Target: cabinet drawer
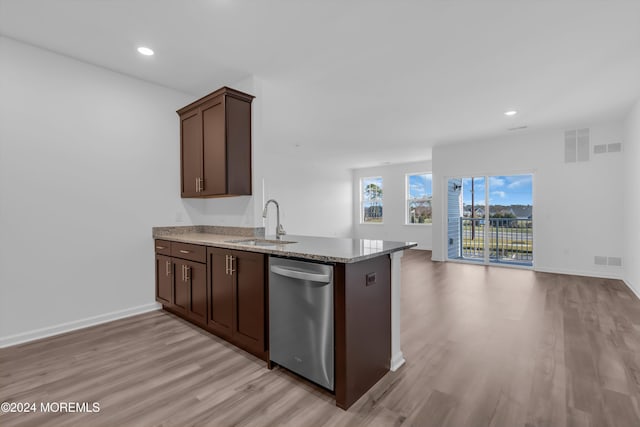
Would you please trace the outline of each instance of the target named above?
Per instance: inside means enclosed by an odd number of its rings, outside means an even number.
[[[158,254],[170,256],[171,254],[171,243],[170,241],[162,240],[155,240],[155,253]]]
[[[189,260],[202,263],[206,263],[206,247],[198,245],[184,243],[172,242],[171,245],[171,256],[175,257]]]

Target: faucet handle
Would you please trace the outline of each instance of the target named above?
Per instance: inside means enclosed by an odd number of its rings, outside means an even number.
[[[283,227],[282,224],[279,224],[277,228],[276,234],[279,236],[281,235],[285,235],[286,233],[286,232]]]

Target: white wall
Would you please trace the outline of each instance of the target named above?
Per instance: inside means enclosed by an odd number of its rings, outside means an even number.
[[[181,199],[179,191],[179,123],[176,110],[200,97],[157,86],[2,37],[0,50],[0,240],[0,347],[155,308],[151,230],[152,226],[201,224],[247,226],[263,226],[262,209],[266,197],[276,197],[281,203],[284,224],[289,233],[346,236],[351,235],[351,171],[317,164],[301,156],[276,155],[266,137],[268,127],[263,122],[263,111],[281,101],[277,92],[264,93],[261,80],[252,77],[228,85],[256,96],[253,105],[253,196],[215,199]]]
[[[323,236],[330,237],[352,237],[351,174],[350,170],[333,166],[327,163],[308,158],[302,154],[292,153],[284,157],[277,153],[264,153],[266,164],[274,167],[265,167],[264,179],[265,201],[271,198],[276,199],[280,206],[281,222],[288,234]],[[267,235],[273,235],[275,231],[276,209],[271,204],[268,209],[268,223],[265,222]]]
[[[445,223],[445,206],[442,202],[447,177],[479,175],[512,174],[533,172],[534,178],[534,265],[535,270],[603,277],[622,277],[622,271],[620,267],[594,265],[594,256],[623,257],[623,230],[622,221],[623,191],[623,157],[621,153],[592,154],[589,162],[564,163],[564,129],[516,134],[492,140],[479,141],[435,147],[433,151],[434,179],[434,193],[433,260],[443,260],[446,254]],[[591,127],[591,145],[623,142],[623,127],[620,122],[598,125],[577,127]]]
[[[432,172],[432,160],[425,161],[358,169],[353,170],[353,214],[354,234],[356,238],[377,239],[397,241],[412,241],[418,243],[417,249],[431,250],[432,246],[432,225],[427,224],[421,225],[406,225],[406,174],[413,173]],[[380,175],[383,179],[383,224],[360,224],[360,179],[364,177],[373,177]]]
[[[625,172],[624,179],[624,226],[625,232],[624,261],[624,279],[640,298],[640,222],[637,218],[640,214],[640,99],[635,105],[628,117],[626,123],[626,132],[624,149],[624,168]]]
[[[0,344],[51,333],[66,328],[61,324],[79,322],[84,324],[125,313],[154,308],[152,225],[172,223],[177,212],[184,212],[179,197],[179,161],[178,130],[175,110],[186,104],[188,95],[153,85],[4,38],[0,38],[0,93],[0,216],[2,235],[0,249]]]
[[[265,201],[275,198],[280,206],[281,222],[288,234],[310,235],[334,237],[350,237],[352,232],[351,215],[351,170],[318,160],[301,150],[283,151],[270,132],[270,123],[264,121],[264,112],[276,108],[280,102],[285,102],[278,92],[259,78],[252,77],[233,83],[231,87],[255,95],[252,105],[252,154],[253,160],[252,183],[252,196],[205,199],[182,199],[188,214],[188,222],[195,224],[207,224],[254,227],[265,226],[267,235],[275,234],[276,212],[274,206],[269,207],[267,220],[261,218]]]

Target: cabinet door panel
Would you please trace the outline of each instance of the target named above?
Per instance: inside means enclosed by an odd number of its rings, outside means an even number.
[[[251,103],[229,96],[225,98],[226,106],[226,126],[227,160],[228,167],[227,176],[227,193],[235,195],[251,195]]]
[[[173,264],[170,257],[161,255],[156,255],[155,261],[156,285],[156,301],[164,305],[171,305],[173,300],[172,290],[173,288]]]
[[[235,340],[259,352],[264,351],[265,319],[264,255],[258,254],[233,251],[236,280],[235,292],[236,308],[236,315],[233,333]]]
[[[174,260],[174,269],[175,273],[174,288],[174,309],[178,312],[184,315],[187,315],[189,305],[190,295],[189,282],[186,280],[183,267],[187,266],[183,260]]]
[[[189,315],[193,320],[206,325],[207,315],[207,300],[206,277],[206,265],[198,263],[187,263],[190,269],[189,273],[190,291],[190,300]]]
[[[209,249],[209,266],[210,270],[209,277],[209,313],[207,321],[207,325],[216,333],[223,336],[230,337],[233,321],[233,277],[227,273],[227,258],[228,252]]]
[[[196,110],[186,115],[181,117],[181,164],[182,186],[181,191],[182,197],[188,197],[199,196],[201,193],[197,191],[198,184],[197,180],[202,177],[203,160],[202,139],[202,119],[200,111]]]
[[[203,146],[203,154],[206,161],[203,166],[204,170],[204,190],[202,195],[222,195],[227,193],[227,159],[225,135],[225,115],[223,97],[220,97],[201,107],[203,136],[202,142]]]

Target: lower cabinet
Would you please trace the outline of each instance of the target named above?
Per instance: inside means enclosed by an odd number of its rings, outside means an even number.
[[[164,308],[202,327],[253,354],[267,361],[266,330],[266,299],[265,254],[222,249],[160,240],[156,240],[155,272],[156,276],[156,301],[162,304]]]
[[[202,325],[206,325],[207,311],[207,276],[205,248],[197,245],[180,244],[164,241],[156,241],[156,301],[161,303],[163,307],[189,320]],[[162,254],[171,254],[172,256]]]
[[[171,305],[173,302],[173,262],[170,256],[160,255],[156,254],[155,260],[156,292],[156,301],[164,305]]]
[[[238,251],[208,247],[207,256],[209,272],[209,310],[207,320],[207,326],[213,332],[225,338],[244,349],[263,359],[267,359],[265,340],[266,333],[265,310],[265,254]]]

